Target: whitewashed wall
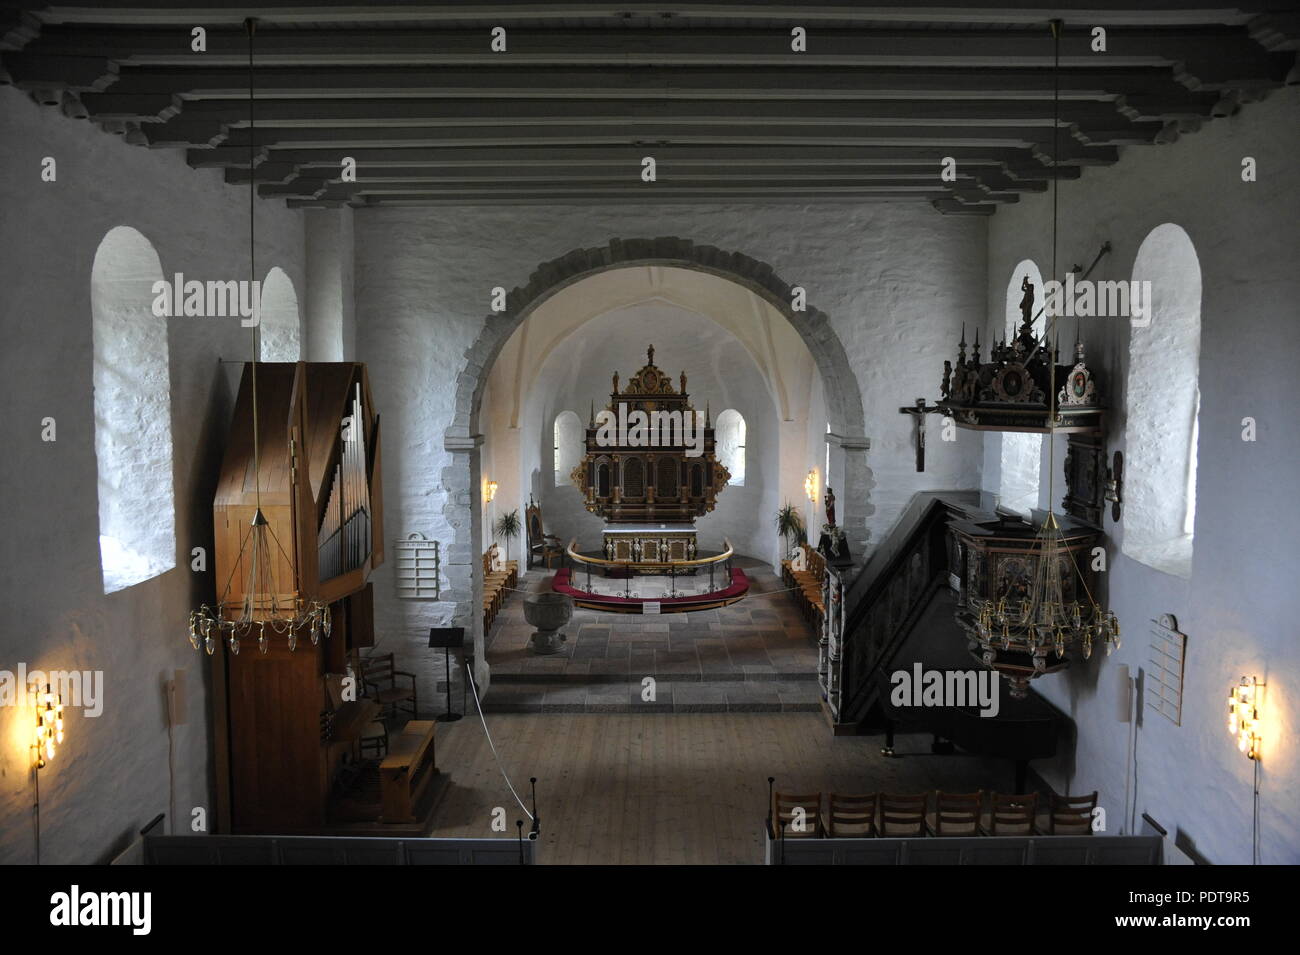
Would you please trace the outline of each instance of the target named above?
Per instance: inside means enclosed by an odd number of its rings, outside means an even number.
[[[1300,189],[1294,160],[1300,148],[1300,91],[1291,87],[1170,146],[1127,151],[1115,168],[1087,170],[1081,181],[1061,184],[1061,263],[1089,263],[1103,240],[1115,248],[1092,277],[1129,280],[1139,246],[1153,228],[1170,221],[1186,230],[1197,250],[1202,278],[1199,463],[1193,568],[1189,580],[1156,571],[1120,553],[1127,516],[1116,526],[1108,518],[1109,600],[1127,631],[1123,649],[1066,675],[1037,680],[1039,689],[1077,721],[1080,736],[1075,762],[1050,768],[1049,783],[1078,793],[1099,789],[1112,829],[1123,821],[1128,728],[1115,719],[1116,666],[1127,663],[1135,673],[1146,664],[1149,620],[1173,612],[1188,638],[1182,726],[1155,715],[1144,717],[1137,736],[1137,813],[1147,812],[1217,864],[1251,861],[1252,767],[1226,734],[1226,699],[1230,685],[1246,674],[1267,680],[1264,755],[1261,770],[1262,860],[1267,863],[1300,863],[1300,819],[1294,811],[1300,764],[1296,733],[1300,720],[1300,595],[1296,579],[1300,515],[1293,495],[1300,462],[1300,431],[1295,424],[1295,368],[1300,355]],[[1048,194],[999,211],[989,229],[989,331],[1003,321],[1005,291],[1012,267],[1024,258],[1049,263],[1051,198]],[[1109,448],[1124,450],[1129,327],[1116,319],[1083,320],[1084,339],[1111,409]],[[1244,183],[1239,175],[1246,155],[1258,160],[1258,182]],[[986,454],[985,488],[997,491],[997,455]],[[1258,441],[1242,443],[1242,418],[1258,421]]]
[[[179,153],[143,150],[37,105],[11,88],[0,90],[0,203],[5,212],[7,239],[0,266],[6,395],[0,477],[8,502],[0,544],[1,668],[102,669],[106,686],[103,714],[94,720],[69,709],[66,744],[40,777],[43,863],[93,862],[108,859],[157,813],[169,811],[168,740],[162,683],[178,667],[189,672],[188,724],[175,731],[176,806],[186,821],[193,806],[211,807],[206,666],[185,639],[188,612],[198,601],[212,598],[212,575],[190,572],[190,548],[212,544],[212,491],[238,380],[217,359],[247,359],[250,338],[237,319],[168,319],[177,546],[176,569],[106,597],[100,579],[92,381],[91,268],[99,242],[113,226],[131,225],[152,242],[167,277],[178,271],[197,279],[248,278],[248,193],[223,184],[219,172],[190,170]],[[35,860],[30,766],[30,712],[0,706],[0,863]],[[277,265],[302,289],[302,218],[273,202],[258,206],[258,277]],[[41,182],[41,160],[48,155],[57,160],[57,182]],[[42,443],[40,421],[48,416],[57,420],[57,442]]]

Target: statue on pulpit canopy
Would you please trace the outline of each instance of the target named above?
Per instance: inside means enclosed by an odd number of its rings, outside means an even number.
[[[1022,280],[1021,290],[1025,293],[1020,303],[1020,309],[1022,313],[1022,324],[1026,326],[1032,326],[1033,322],[1034,290],[1034,286],[1030,281],[1027,273]]]
[[[832,488],[827,486],[825,496],[825,510],[828,527],[836,527],[835,502],[835,496]]]

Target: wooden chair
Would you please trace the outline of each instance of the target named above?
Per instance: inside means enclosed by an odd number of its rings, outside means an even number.
[[[983,795],[982,791],[959,794],[936,791],[936,805],[932,820],[926,823],[931,835],[938,836],[975,836],[980,834],[980,817]]]
[[[980,828],[982,834],[990,836],[1007,835],[1021,836],[1034,834],[1038,793],[1022,794],[1014,794],[992,793],[989,812],[982,817]]]
[[[829,838],[863,838],[877,836],[876,818],[878,799],[878,793],[858,794],[844,794],[830,793],[828,799],[828,808],[824,818],[823,828]]]
[[[387,726],[382,719],[377,719],[367,724],[362,730],[358,738],[358,749],[362,757],[368,756],[381,757],[387,755],[389,748],[389,738]]]
[[[1090,835],[1092,831],[1092,815],[1097,803],[1098,791],[1085,796],[1052,796],[1046,824],[1038,823],[1036,828],[1040,834],[1055,835]]]
[[[879,833],[882,837],[913,836],[926,836],[927,823],[926,816],[928,800],[928,793],[913,795],[902,795],[882,793],[879,798]]]
[[[823,834],[821,818],[821,793],[798,794],[774,792],[772,810],[773,838],[820,838]],[[794,829],[797,812],[803,810],[802,820],[803,830]]]
[[[418,712],[415,674],[396,669],[394,653],[364,657],[360,659],[361,681],[367,692],[389,715],[396,716],[400,710],[408,710],[412,719]],[[399,685],[398,677],[409,680],[410,686]]]
[[[528,570],[536,563],[543,563],[547,569],[551,568],[553,560],[563,558],[563,548],[559,538],[545,533],[542,520],[540,506],[531,496],[525,515],[528,554],[527,565]]]

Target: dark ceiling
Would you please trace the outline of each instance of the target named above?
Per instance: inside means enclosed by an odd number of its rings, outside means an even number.
[[[718,2],[428,2],[344,3],[296,0],[244,5],[138,2],[0,5],[0,80],[144,148],[178,149],[194,167],[222,167],[230,183],[248,183],[251,141],[259,193],[300,206],[442,203],[919,200],[947,213],[982,214],[1049,185],[1058,146],[1062,180],[1080,177],[1087,166],[1113,164],[1125,145],[1158,148],[1299,78],[1300,11],[1267,1],[1229,6],[1209,0],[1087,0],[1048,6],[1017,0],[999,6],[952,0],[882,3]],[[249,129],[247,16],[255,17],[255,129]],[[1052,18],[1064,21],[1059,74],[1053,71]],[[1053,92],[1060,82],[1060,143],[1053,144]],[[207,52],[191,51],[191,29],[207,30]],[[356,160],[357,182],[340,181],[344,157]],[[790,49],[795,26],[807,30],[806,53]],[[1106,28],[1106,52],[1093,52],[1093,27]],[[506,30],[506,52],[490,49],[495,26]],[[646,155],[657,161],[656,182],[641,180]],[[955,182],[939,177],[945,156],[956,160]]]

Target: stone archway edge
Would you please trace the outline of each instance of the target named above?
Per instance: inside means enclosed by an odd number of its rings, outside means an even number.
[[[770,265],[738,252],[730,252],[679,237],[660,237],[651,239],[611,239],[608,245],[573,250],[540,266],[530,275],[528,283],[507,293],[505,312],[486,315],[482,333],[465,355],[466,367],[458,380],[454,418],[446,433],[449,438],[468,438],[475,429],[476,410],[486,375],[498,352],[515,328],[537,305],[561,289],[597,272],[638,265],[675,266],[709,272],[742,285],[765,299],[787,318],[804,339],[822,376],[836,430],[848,435],[864,435],[865,422],[857,379],[827,315],[811,306],[797,313],[791,307],[792,285],[782,279]]]

